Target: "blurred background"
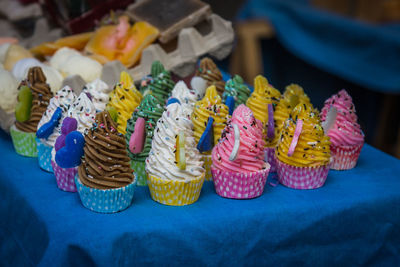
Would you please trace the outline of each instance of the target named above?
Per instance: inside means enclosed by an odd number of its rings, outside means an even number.
[[[222,61],[216,61],[220,69],[231,74],[239,74],[251,85],[256,74],[262,74],[277,88],[282,91],[291,83],[297,83],[302,86],[314,105],[320,109],[326,99],[343,88],[347,90],[353,98],[361,126],[365,133],[366,142],[400,159],[400,0],[268,0],[232,1],[227,0],[211,1],[207,0],[213,12],[228,20],[232,21],[236,36],[232,54]],[[117,14],[135,1],[129,0],[110,1],[76,0],[53,1],[47,0],[0,0],[0,32],[5,35],[27,40],[27,45],[31,47],[52,37],[88,31],[103,21],[113,9]],[[37,23],[45,18],[46,24]],[[35,34],[42,38],[30,38]]]

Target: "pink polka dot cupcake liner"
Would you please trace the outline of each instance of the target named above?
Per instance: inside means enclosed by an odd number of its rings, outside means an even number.
[[[353,168],[356,166],[361,150],[363,146],[363,142],[362,144],[351,146],[337,146],[331,145],[330,150],[331,148],[331,159],[332,157],[331,169],[338,170],[348,170]]]
[[[266,163],[267,167],[264,169],[256,172],[242,173],[223,171],[216,168],[212,165],[211,168],[215,189],[217,194],[221,196],[226,198],[239,199],[248,199],[255,198],[262,195],[267,179],[270,169],[270,165]]]
[[[276,164],[277,165],[276,161],[275,148],[273,147],[266,147],[264,150],[264,161],[269,163],[271,165],[270,172],[276,172],[277,170]]]
[[[71,192],[77,192],[77,189],[75,183],[75,176],[78,172],[78,168],[77,167],[73,168],[68,168],[64,169],[57,165],[57,164],[53,159],[51,162],[53,168],[57,183],[58,188],[64,191]]]
[[[323,186],[327,178],[330,167],[329,164],[325,166],[317,167],[298,167],[289,165],[277,160],[277,169],[278,179],[281,184],[290,188],[297,189],[315,189]]]

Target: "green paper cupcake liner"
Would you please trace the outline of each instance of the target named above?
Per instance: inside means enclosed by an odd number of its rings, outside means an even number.
[[[36,133],[32,132],[24,132],[17,129],[15,125],[14,125],[10,128],[10,132],[15,150],[17,154],[28,157],[37,157],[37,146],[35,138],[36,138]]]
[[[136,175],[137,183],[138,186],[147,186],[147,177],[145,169],[145,162],[137,161],[132,161],[131,159],[131,167],[135,174]]]

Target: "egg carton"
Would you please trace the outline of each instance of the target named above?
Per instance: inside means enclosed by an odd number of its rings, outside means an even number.
[[[168,70],[182,78],[192,74],[195,70],[198,59],[207,54],[219,60],[224,58],[229,55],[232,49],[234,40],[234,33],[231,22],[225,20],[215,14],[211,14],[207,19],[210,24],[211,31],[203,36],[195,27],[184,28],[180,32],[177,41],[177,48],[173,51],[167,52],[158,44],[153,44],[144,49],[141,55],[141,59],[139,65],[130,69],[126,69],[120,62],[116,61],[109,62],[104,65],[102,71],[101,79],[106,82],[109,86],[114,86],[119,80],[119,75],[121,71],[125,70],[132,76],[135,81],[139,81],[143,77],[150,74],[151,66],[154,60],[159,60],[164,66]]]

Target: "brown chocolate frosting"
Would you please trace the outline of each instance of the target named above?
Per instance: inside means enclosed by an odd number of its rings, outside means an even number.
[[[33,67],[29,69],[29,70],[27,79],[21,82],[20,87],[24,85],[28,86],[31,90],[33,98],[30,117],[27,121],[23,122],[16,122],[16,128],[24,132],[37,132],[37,126],[43,114],[46,110],[50,100],[53,96],[50,87],[46,82],[46,78],[41,68],[39,67]]]
[[[211,58],[205,57],[200,61],[200,65],[197,71],[196,72],[196,76],[199,76],[206,80],[207,84],[207,86],[215,85],[217,90],[221,96],[224,91],[225,83],[222,78],[222,75],[220,71],[212,60]]]
[[[111,118],[110,114],[106,111],[97,114],[92,128],[85,133],[85,137],[84,156],[81,164],[78,169],[80,180],[83,184],[91,188],[104,189],[118,188],[123,187],[133,182],[134,178],[133,171],[130,167],[130,160],[127,153],[125,140],[124,136],[117,131],[117,127]]]

